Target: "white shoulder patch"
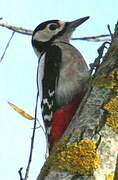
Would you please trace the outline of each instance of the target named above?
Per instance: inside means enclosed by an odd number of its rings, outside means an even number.
[[[44,76],[44,72],[45,60],[45,54],[43,54],[41,58],[39,63],[38,76],[38,83],[39,93],[39,97],[42,102],[42,91],[43,93],[42,81]]]

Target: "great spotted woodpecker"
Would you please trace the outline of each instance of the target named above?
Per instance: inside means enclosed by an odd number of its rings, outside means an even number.
[[[90,17],[86,17],[70,22],[65,22],[57,20],[52,20],[44,22],[37,26],[33,33],[32,40],[32,44],[33,48],[39,59],[38,80],[39,94],[41,101],[41,105],[43,118],[47,134],[48,134],[48,141],[51,146],[61,137],[68,126],[84,94],[89,74],[88,68],[84,59],[80,52],[74,47],[69,43],[69,41],[74,30],[81,24],[86,21]]]

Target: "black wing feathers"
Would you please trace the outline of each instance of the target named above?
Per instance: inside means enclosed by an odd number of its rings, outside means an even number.
[[[42,109],[44,117],[44,120],[46,127],[49,126],[50,126],[51,118],[51,114],[53,114],[55,112],[57,105],[56,106],[55,95],[55,88],[58,83],[57,84],[59,77],[60,68],[61,62],[61,58],[62,54],[61,53],[61,49],[57,46],[52,44],[46,53],[45,58],[44,75],[43,82],[42,80],[43,94]]]

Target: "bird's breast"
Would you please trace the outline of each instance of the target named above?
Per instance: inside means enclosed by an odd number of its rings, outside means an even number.
[[[79,51],[77,49],[70,45],[66,44],[59,44],[61,49],[62,49],[62,57],[60,71],[59,77],[58,84],[55,91],[55,95],[57,103],[59,106],[63,106],[67,104],[72,100],[74,96],[82,92],[82,89],[84,92],[84,87],[87,80],[89,76],[88,73],[88,68],[83,57]]]

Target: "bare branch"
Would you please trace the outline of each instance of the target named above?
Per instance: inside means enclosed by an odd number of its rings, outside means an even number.
[[[102,34],[104,35],[92,36],[79,38],[72,38],[72,40],[81,40],[92,41],[96,42],[101,41],[111,41],[111,38],[104,38],[106,37],[110,37],[110,34]]]
[[[32,35],[33,31],[31,30],[20,27],[13,26],[5,23],[0,23],[0,26],[3,27],[8,28],[8,29],[21,34],[28,35]],[[111,38],[106,38],[104,37],[108,37],[111,35],[109,34],[105,34],[103,35],[93,36],[78,38],[72,38],[72,40],[81,40],[92,41],[96,42],[103,41],[111,41]]]
[[[0,23],[0,26],[3,27],[7,28],[15,32],[20,33],[26,35],[32,35],[33,31],[31,30],[30,30],[20,27],[13,26],[5,23]]]
[[[0,60],[0,64],[1,63],[3,59],[8,48],[13,37],[15,33],[16,32],[12,32],[12,34],[6,46],[2,56]]]

